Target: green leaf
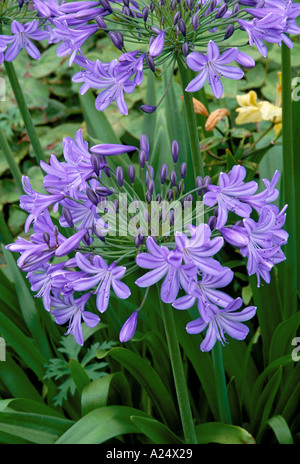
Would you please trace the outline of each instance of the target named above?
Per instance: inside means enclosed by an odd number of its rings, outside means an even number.
[[[279,415],[275,416],[274,416],[267,421],[267,423],[272,429],[280,445],[281,444],[294,444],[294,441],[289,427],[286,421],[283,416]]]
[[[293,316],[288,319],[283,321],[277,326],[275,330],[270,344],[269,355],[269,363],[291,352],[291,341],[296,335],[297,330],[300,324],[300,311]]]
[[[154,419],[137,416],[131,416],[132,422],[136,425],[138,429],[155,443],[158,444],[182,444],[183,442],[178,436],[173,433],[170,429],[160,422]]]
[[[131,406],[131,395],[127,380],[125,376],[122,372],[117,372],[115,373],[106,375],[90,383],[83,388],[82,393],[81,399],[82,409],[82,414],[85,415],[91,411],[98,408],[102,407],[107,406],[109,395],[111,389],[117,391],[125,406]]]
[[[199,445],[200,444],[218,443],[219,444],[254,444],[255,441],[251,434],[243,428],[216,422],[212,423],[200,424],[196,426],[196,432]]]
[[[70,359],[69,364],[71,375],[75,383],[79,395],[81,395],[82,391],[84,387],[90,384],[90,379],[85,370],[81,365],[76,359]]]
[[[139,433],[139,430],[130,419],[131,416],[136,416],[149,417],[145,413],[134,408],[123,406],[109,406],[93,410],[79,420],[62,435],[56,442],[58,444],[101,444],[112,438],[125,434]]]
[[[109,356],[118,362],[133,375],[146,391],[152,400],[155,406],[158,410],[161,416],[166,423],[171,424],[176,428],[179,426],[178,419],[178,414],[176,410],[169,391],[166,388],[161,379],[151,365],[138,355],[133,353],[127,349],[123,348],[114,348],[103,355],[103,352],[99,353],[99,357]]]
[[[53,444],[73,423],[72,421],[51,416],[39,414],[15,412],[0,412],[0,432],[8,433],[22,440],[26,440],[36,444]]]

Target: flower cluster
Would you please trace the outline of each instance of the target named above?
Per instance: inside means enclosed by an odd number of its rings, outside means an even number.
[[[95,327],[100,319],[99,315],[109,308],[111,296],[126,300],[134,290],[127,285],[126,277],[134,272],[136,276],[135,286],[146,289],[145,299],[150,288],[159,284],[161,301],[179,310],[187,309],[197,303],[200,317],[187,325],[188,333],[196,333],[208,329],[200,349],[209,351],[217,340],[225,343],[225,333],[236,339],[244,339],[249,329],[242,322],[254,316],[256,308],[249,307],[237,312],[242,303],[241,298],[233,299],[225,290],[235,277],[233,271],[221,263],[217,255],[226,243],[238,249],[247,262],[248,274],[257,274],[258,286],[262,277],[268,283],[272,267],[285,258],[280,246],[287,242],[288,235],[283,229],[285,218],[285,207],[280,213],[274,203],[278,194],[276,186],[280,174],[276,172],[272,180],[264,180],[265,189],[257,194],[258,185],[255,181],[245,182],[246,169],[238,164],[228,173],[220,173],[218,185],[213,184],[210,178],[196,177],[196,186],[190,191],[186,191],[187,162],[178,163],[180,147],[175,139],[171,146],[172,165],[164,163],[155,170],[151,164],[151,155],[148,138],[142,134],[139,147],[113,144],[101,144],[89,147],[80,129],[73,139],[67,136],[63,141],[64,160],[60,161],[52,154],[49,164],[40,162],[45,174],[43,186],[46,193],[35,192],[27,177],[23,177],[24,194],[20,199],[20,207],[29,214],[24,229],[29,238],[19,237],[16,242],[7,246],[9,250],[20,253],[17,266],[26,274],[37,297],[43,298],[45,309],[51,312],[58,324],[68,324],[67,334],[72,333],[77,342],[83,344],[82,321],[89,327]],[[124,324],[119,337],[122,342],[128,341],[134,334],[142,304]],[[129,165],[127,174],[117,163],[118,157],[126,153],[138,161]],[[257,223],[251,216],[258,217]]]
[[[282,45],[284,43],[291,48],[293,43],[288,35],[300,33],[296,20],[300,13],[300,7],[291,0],[236,0],[162,0],[156,1],[126,0],[120,1],[110,0],[65,2],[58,0],[32,0],[26,5],[19,1],[21,8],[29,8],[31,15],[34,11],[37,18],[22,25],[17,19],[12,22],[9,33],[0,35],[0,61],[13,61],[23,47],[33,59],[40,59],[40,53],[34,41],[48,40],[49,44],[57,44],[57,56],[69,56],[69,65],[74,63],[82,69],[74,74],[73,81],[81,84],[80,93],[84,93],[90,88],[100,91],[96,101],[97,110],[102,111],[114,101],[122,115],[126,115],[128,110],[124,95],[132,92],[142,83],[144,70],[149,69],[155,74],[158,69],[161,74],[171,66],[171,77],[176,64],[181,63],[199,74],[186,87],[187,92],[197,91],[208,81],[216,98],[221,98],[223,90],[221,78],[241,79],[244,73],[240,66],[248,68],[255,65],[254,60],[237,47],[225,46],[227,42],[238,28],[245,32],[245,42],[258,49],[265,58],[268,52],[267,43]],[[105,64],[99,60],[93,61],[84,55],[84,46],[94,36],[105,33],[120,52],[119,58]],[[145,112],[153,112],[158,107],[145,104],[142,108]]]

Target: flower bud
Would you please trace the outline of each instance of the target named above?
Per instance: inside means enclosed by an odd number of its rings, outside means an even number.
[[[161,185],[163,185],[165,183],[168,172],[168,166],[165,162],[161,167],[160,174]]]
[[[214,129],[218,123],[220,121],[226,117],[224,116],[228,116],[230,115],[229,111],[225,108],[221,108],[214,111],[208,116],[205,126],[205,130],[209,132],[214,130]]]
[[[119,165],[116,169],[116,175],[117,181],[120,187],[124,186],[123,185],[124,179],[124,171],[122,167],[120,166]]]
[[[88,198],[91,202],[92,203],[96,206],[97,206],[99,202],[98,197],[94,191],[89,187],[87,187],[86,192]]]
[[[143,112],[148,113],[150,114],[155,112],[157,108],[156,106],[148,105],[142,105],[140,108]]]
[[[124,324],[121,330],[119,335],[119,339],[121,343],[124,343],[128,341],[134,336],[136,329],[138,318],[138,309],[131,314],[131,315]]]
[[[172,143],[171,148],[172,156],[175,164],[176,163],[177,163],[179,152],[179,145],[177,141],[178,140],[174,140]]]
[[[134,183],[135,177],[135,167],[131,164],[130,166],[129,164],[128,171],[128,176],[131,183]]]

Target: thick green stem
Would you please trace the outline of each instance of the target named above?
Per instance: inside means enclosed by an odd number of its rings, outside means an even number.
[[[178,341],[174,319],[171,306],[167,304],[161,304],[161,309],[164,326],[169,350],[172,369],[174,379],[180,414],[184,436],[186,444],[197,444],[197,440],[193,418],[190,404],[188,390]]]
[[[13,176],[15,180],[17,186],[20,192],[23,192],[22,181],[21,182],[22,177],[22,174],[16,161],[10,148],[3,130],[0,127],[0,146],[2,149],[2,151],[10,169],[11,173]]]
[[[5,68],[15,97],[21,114],[33,148],[38,164],[41,161],[46,161],[44,153],[34,126],[33,122],[22,91],[13,63],[9,62],[5,62]]]
[[[291,58],[291,53],[289,48],[283,43],[282,50],[282,140],[283,162],[283,175],[282,179],[283,185],[283,197],[284,203],[288,205],[285,227],[289,234],[288,244],[284,248],[286,259],[283,266],[284,276],[284,317],[289,317],[297,311],[297,239],[298,241],[296,226],[296,204],[295,167],[293,138],[293,122],[292,99],[291,95],[292,91]]]
[[[195,114],[192,95],[190,92],[186,92],[185,90],[190,80],[189,72],[179,58],[178,60],[178,66],[181,82],[184,100],[185,113],[189,135],[189,140],[193,163],[193,166],[196,176],[204,177],[204,173],[198,132],[196,116]]]
[[[232,424],[231,417],[230,409],[228,400],[226,380],[223,359],[222,347],[218,340],[212,350],[212,355],[215,380],[217,394],[220,419],[222,423]]]

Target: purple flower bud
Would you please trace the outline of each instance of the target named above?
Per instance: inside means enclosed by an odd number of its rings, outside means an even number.
[[[148,161],[149,157],[149,142],[148,137],[144,134],[142,134],[140,138],[140,148],[145,152],[146,156],[146,160]]]
[[[155,6],[153,2],[151,1],[150,0],[149,8],[151,12],[153,12],[155,8]]]
[[[170,212],[169,220],[170,222],[170,226],[173,227],[175,222],[175,216],[173,208]]]
[[[226,13],[228,9],[228,6],[225,4],[223,4],[220,8],[215,17],[215,19],[218,19],[223,17]]]
[[[172,158],[173,156],[174,163],[177,163],[179,152],[179,146],[177,140],[174,140],[172,143],[171,149],[172,153]]]
[[[148,55],[146,55],[145,60],[150,70],[154,73],[155,73],[155,66],[154,61],[152,57]]]
[[[119,201],[120,200],[116,199],[113,201],[114,207],[114,209],[117,214],[119,210]]]
[[[156,106],[148,105],[142,105],[140,108],[143,112],[148,113],[150,114],[155,112],[157,108]]]
[[[154,181],[152,180],[149,181],[148,189],[151,194],[153,194],[155,187]]]
[[[134,243],[136,248],[138,249],[140,246],[140,242],[139,237],[138,235],[134,237]]]
[[[97,25],[98,23],[99,28],[103,29],[107,29],[107,26],[105,22],[101,16],[97,16],[96,19]]]
[[[114,144],[100,144],[92,147],[91,147],[90,151],[97,154],[105,156],[112,156],[121,154],[136,150],[135,146],[124,145]]]
[[[232,10],[232,14],[234,15],[238,13],[240,9],[239,5],[237,4],[235,4]],[[258,8],[258,5],[257,6]]]
[[[168,166],[165,162],[161,167],[160,174],[161,185],[163,185],[165,183],[168,172]]]
[[[192,17],[192,26],[194,31],[196,32],[199,26],[199,18],[197,14],[194,14]]]
[[[146,155],[144,151],[142,151],[144,150],[140,151],[139,156],[139,161],[141,168],[144,168],[145,167],[146,159]]]
[[[180,167],[180,174],[182,179],[184,179],[186,175],[187,169],[187,163],[185,162],[183,162]]]
[[[146,6],[145,6],[142,11],[142,17],[145,23],[146,22],[147,22],[148,17],[149,13],[149,8]]]
[[[100,160],[98,155],[92,154],[91,157],[91,163],[94,173],[98,176],[99,176],[100,168]]]
[[[184,193],[185,189],[185,185],[182,179],[180,182],[179,180],[178,186],[179,192]]]
[[[85,235],[87,231],[86,227],[85,229],[80,230],[76,233],[64,241],[57,249],[55,253],[56,257],[61,257],[66,255],[76,249],[81,241]]]
[[[208,225],[212,231],[213,230],[214,230],[216,226],[217,220],[218,219],[214,216],[212,216],[208,218]]]
[[[175,13],[173,21],[173,25],[175,26],[181,18],[181,14],[179,10],[178,12]]]
[[[148,191],[147,190],[145,197],[147,203],[150,204],[152,200],[152,194]]]
[[[184,20],[182,19],[180,19],[178,23],[178,27],[179,27],[180,31],[184,37],[185,35],[186,37],[186,25]]]
[[[160,202],[161,204],[162,198],[161,194],[157,194],[156,196],[156,200],[159,204]]]
[[[131,183],[134,183],[135,177],[135,167],[131,164],[130,166],[129,164],[128,171],[128,176]]]
[[[118,50],[122,51],[124,45],[123,38],[122,34],[121,33],[109,32],[109,36],[111,41],[115,46]]]
[[[43,238],[46,244],[49,246],[50,241],[50,237],[49,233],[45,232],[43,234]]]
[[[69,226],[69,227],[74,228],[74,224],[70,210],[66,207],[63,207],[62,212],[63,215],[65,220]]]
[[[98,187],[96,188],[96,192],[99,196],[103,196],[105,197],[110,195],[113,194],[113,191],[109,189],[108,189],[105,187]]]
[[[187,57],[187,56],[189,53],[189,46],[187,42],[185,42],[182,46],[182,51],[185,57]]]
[[[111,13],[112,13],[112,9],[110,5],[108,0],[99,0],[99,2],[103,8],[110,12]]]
[[[224,36],[224,40],[226,40],[232,36],[234,32],[234,27],[231,23],[227,28]]]
[[[116,169],[116,175],[117,181],[120,187],[124,186],[123,185],[124,179],[124,171],[122,167],[120,166],[119,165]]]
[[[149,55],[153,57],[157,57],[158,56],[162,53],[164,45],[165,35],[165,31],[160,31],[160,32],[157,37],[153,40],[149,48]]]
[[[131,11],[129,7],[128,6],[124,6],[122,9],[122,13],[125,17],[126,16],[130,17],[131,15]]]
[[[170,174],[170,180],[173,186],[175,186],[177,181],[177,176],[175,171],[173,169]]]
[[[94,191],[89,187],[87,187],[86,192],[88,198],[91,202],[93,204],[96,206],[97,206],[99,202],[98,197]]]
[[[54,236],[58,237],[59,233],[59,230],[57,226],[55,225],[53,228],[53,232]]]

